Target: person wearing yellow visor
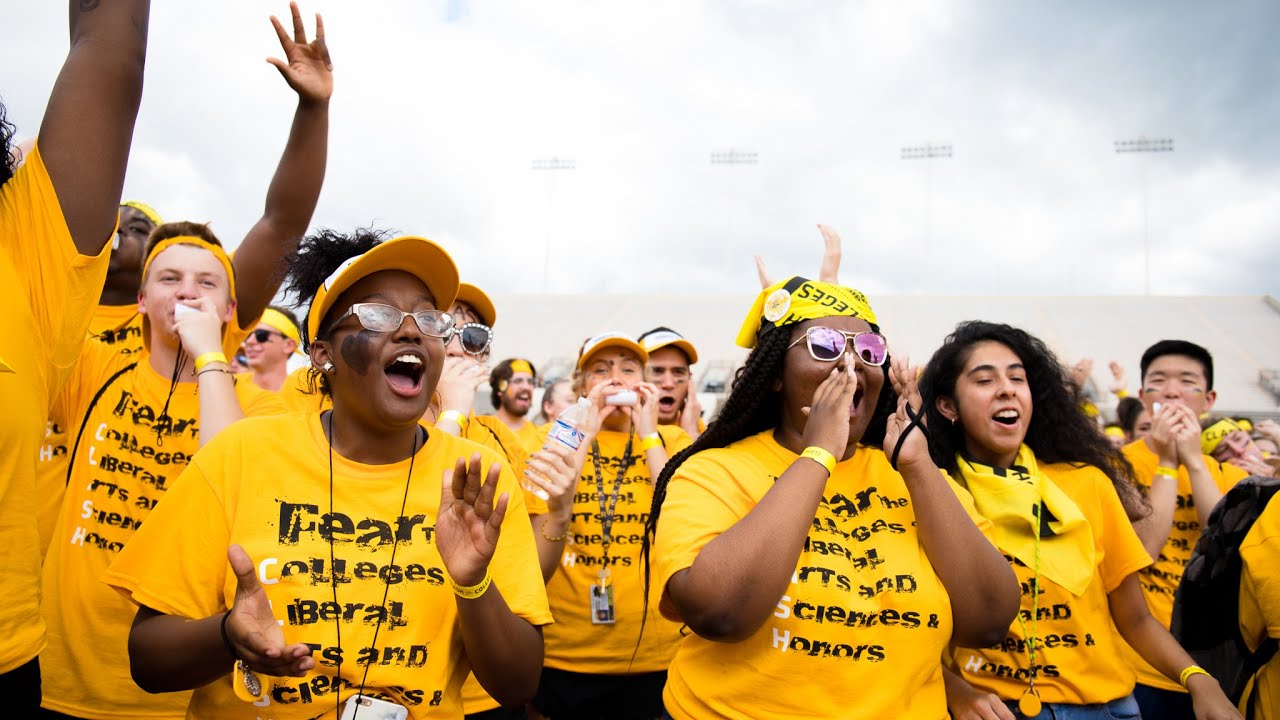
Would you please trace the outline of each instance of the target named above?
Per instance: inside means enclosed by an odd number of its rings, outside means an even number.
[[[576,453],[571,454],[572,486],[559,504],[547,501],[551,507],[543,533],[561,543],[562,551],[547,591],[556,622],[546,633],[547,650],[540,688],[532,706],[544,716],[554,718],[608,717],[624,720],[648,720],[662,715],[661,694],[670,660],[680,640],[680,625],[658,615],[656,602],[647,601],[640,555],[646,514],[653,500],[653,484],[670,456],[688,446],[691,440],[679,426],[658,424],[658,389],[644,380],[646,349],[631,336],[620,332],[604,332],[587,339],[579,349],[573,383],[575,395],[587,408],[587,418],[577,429],[584,435]],[[554,491],[537,472],[526,476],[545,489]]]
[[[678,425],[695,440],[706,427],[702,417],[702,408],[693,385],[693,374],[690,367],[698,362],[698,354],[691,341],[668,327],[659,327],[639,335],[638,341],[645,347],[649,358],[645,368],[645,379],[659,389],[659,423],[666,425]]]
[[[1202,452],[1199,417],[1210,413],[1217,399],[1212,355],[1202,346],[1186,340],[1168,339],[1156,342],[1145,350],[1140,360],[1140,399],[1152,425],[1148,434],[1124,446],[1123,453],[1133,467],[1136,483],[1144,492],[1153,511],[1135,527],[1154,563],[1139,572],[1140,583],[1152,615],[1166,628],[1170,626],[1176,590],[1212,510],[1226,492],[1248,472],[1229,464],[1223,464]],[[1194,708],[1183,684],[1171,679],[1126,645],[1122,647],[1138,677],[1134,693],[1144,717],[1191,718]]]
[[[940,659],[950,641],[983,646],[999,641],[1018,607],[1018,587],[1008,564],[975,524],[974,510],[929,458],[927,439],[917,424],[922,402],[915,390],[915,369],[899,358],[890,359],[887,342],[865,296],[853,288],[791,276],[761,291],[738,333],[738,345],[752,349],[715,420],[690,448],[675,454],[658,479],[646,528],[651,547],[650,594],[664,617],[688,628],[670,667],[664,698],[666,712],[677,720],[750,717],[945,718],[946,710]]]
[[[469,668],[493,697],[517,706],[533,695],[542,658],[541,626],[551,622],[531,529],[514,477],[498,454],[420,423],[438,383],[454,319],[447,313],[458,287],[457,268],[444,250],[426,238],[359,231],[349,236],[328,229],[307,237],[288,262],[287,291],[309,309],[304,331],[315,389],[331,400],[331,409],[245,421],[227,430],[199,454],[104,578],[139,606],[128,643],[134,678],[150,692],[193,690],[188,717],[269,716],[280,720],[354,715],[359,696],[378,699],[377,707],[361,706],[359,717],[460,717],[460,688]]]
[[[931,431],[932,460],[962,484],[981,516],[993,523],[992,540],[1008,560],[1024,590],[1017,619],[1009,624],[999,642],[980,644],[953,642],[946,656],[947,703],[952,717],[1039,718],[1050,717],[1109,718],[1138,716],[1134,677],[1121,646],[1126,641],[1171,680],[1185,684],[1195,698],[1198,718],[1239,718],[1218,682],[1198,669],[1170,633],[1150,616],[1137,573],[1152,562],[1132,524],[1148,512],[1123,456],[1080,408],[1076,391],[1063,381],[1069,372],[1041,340],[1009,325],[972,321],[959,324],[926,365],[919,387]]]
[[[123,0],[109,3],[71,3],[67,15],[65,60],[51,86],[45,108],[27,107],[25,118],[39,118],[38,138],[17,157],[15,117],[0,100],[0,303],[5,309],[5,331],[0,336],[0,541],[0,689],[8,717],[35,717],[40,710],[42,680],[38,656],[46,644],[46,627],[41,615],[41,566],[44,547],[39,513],[32,508],[45,493],[37,485],[37,465],[50,406],[83,345],[109,262],[109,246],[118,218],[118,206],[144,82],[150,1]],[[12,63],[6,78],[43,76],[45,64],[24,61]],[[27,27],[19,20],[7,32],[42,33],[53,27]]]
[[[252,372],[252,381],[260,387],[275,392],[281,391],[288,373],[286,364],[301,344],[299,329],[291,311],[280,306],[267,306],[257,326],[245,339],[244,350],[248,365]]]
[[[1201,449],[1203,453],[1222,463],[1231,465],[1253,475],[1265,477],[1277,477],[1277,468],[1269,463],[1247,429],[1236,420],[1225,417],[1211,415],[1201,420]]]

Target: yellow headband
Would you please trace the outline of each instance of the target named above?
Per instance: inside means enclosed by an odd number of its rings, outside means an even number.
[[[1223,439],[1233,431],[1244,431],[1238,424],[1228,418],[1223,418],[1203,430],[1201,436],[1201,446],[1203,454],[1210,455],[1215,451]]]
[[[156,244],[147,257],[143,267],[143,280],[148,276],[149,267],[153,260],[166,250],[176,245],[194,245],[211,253],[222,265],[226,273],[229,283],[230,299],[235,300],[236,294],[235,277],[231,261],[224,248],[218,245],[213,244],[201,238],[193,236],[179,236],[168,238]]]
[[[155,210],[147,204],[134,200],[122,202],[121,207],[127,207],[135,209],[142,213],[153,225],[158,227],[163,224],[163,220]]]
[[[1104,434],[1110,437],[1125,438],[1125,432],[1122,428],[1115,426],[1106,426],[1104,429]]]
[[[301,345],[300,334],[297,325],[293,322],[284,314],[272,308],[269,307],[264,310],[259,322],[268,326],[278,331],[285,337],[294,341],[296,344]]]
[[[513,374],[517,372],[523,372],[532,375],[534,374],[530,364],[525,360],[521,359],[517,359],[510,362],[510,368]]]
[[[774,329],[804,321],[828,317],[845,316],[860,318],[872,324],[878,323],[865,295],[855,289],[794,276],[767,288],[758,295],[737,337],[737,345],[749,349],[755,347],[758,336]]]

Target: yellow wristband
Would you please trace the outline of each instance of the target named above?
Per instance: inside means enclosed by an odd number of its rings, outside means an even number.
[[[1164,466],[1158,466],[1155,471],[1155,475],[1161,475],[1176,479],[1178,475],[1177,469]]]
[[[492,583],[492,578],[487,569],[485,575],[481,581],[475,585],[471,586],[462,586],[450,579],[453,590],[457,596],[466,599],[477,599],[485,593]]]
[[[801,454],[801,457],[808,458],[820,464],[827,470],[829,474],[833,474],[836,463],[835,457],[828,451],[823,448],[815,446],[810,446],[805,448]]]
[[[207,365],[214,362],[220,362],[228,365],[227,360],[223,352],[219,351],[205,353],[197,356],[194,363],[196,372],[200,371]]]
[[[1212,677],[1206,670],[1198,666],[1193,665],[1186,668],[1180,673],[1179,681],[1183,688],[1187,689],[1187,683],[1191,676],[1199,674],[1203,674]]]
[[[662,445],[662,440],[660,434],[656,432],[654,432],[642,437],[640,445],[641,452],[646,452],[649,450]]]
[[[460,431],[465,432],[468,424],[468,418],[459,411],[455,410],[446,410],[438,417],[437,424],[443,421],[451,421],[458,425]]]

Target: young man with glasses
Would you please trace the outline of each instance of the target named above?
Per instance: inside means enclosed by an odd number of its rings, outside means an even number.
[[[698,356],[694,345],[682,335],[666,327],[658,327],[639,336],[638,340],[648,353],[648,360],[645,367],[645,380],[659,388],[659,423],[663,425],[679,425],[694,441],[706,427],[696,391],[692,386],[693,380],[691,366],[697,363]]]
[[[252,374],[252,381],[261,388],[275,392],[280,392],[288,375],[288,362],[298,348],[300,341],[298,326],[290,310],[277,306],[268,306],[257,326],[247,337],[244,344],[245,355]]]

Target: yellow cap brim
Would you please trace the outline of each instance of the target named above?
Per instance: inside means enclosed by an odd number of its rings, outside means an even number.
[[[631,338],[618,334],[610,334],[584,346],[578,359],[576,367],[581,370],[590,358],[604,349],[613,348],[621,348],[626,349],[636,354],[642,364],[648,362],[648,353],[643,346]]]
[[[454,302],[461,302],[470,305],[480,317],[481,321],[492,328],[496,322],[496,308],[490,297],[478,287],[469,283],[460,283],[458,289],[456,298]]]

